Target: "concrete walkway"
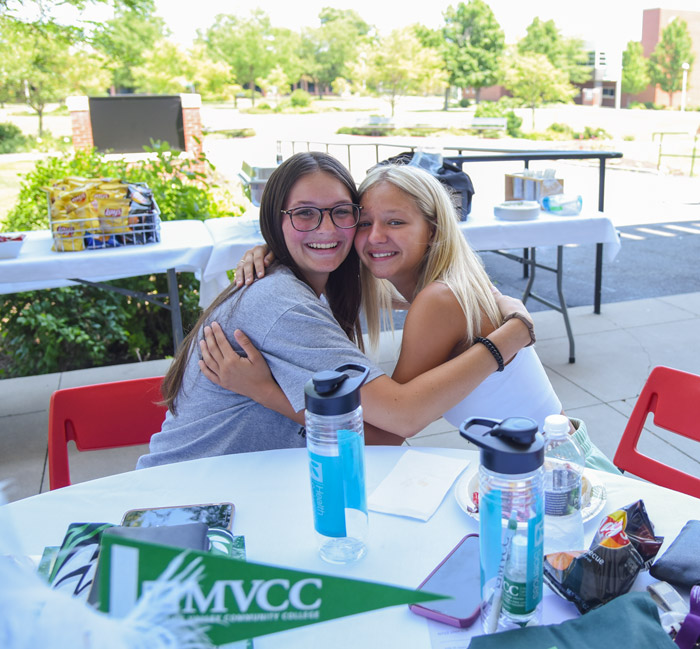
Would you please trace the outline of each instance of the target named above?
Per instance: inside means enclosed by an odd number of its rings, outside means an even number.
[[[594,315],[590,306],[574,307],[570,312],[577,348],[577,363],[568,364],[568,344],[561,316],[554,311],[534,312],[538,339],[537,350],[568,414],[585,420],[592,439],[609,457],[613,456],[630,412],[651,369],[660,364],[700,374],[700,347],[696,344],[700,325],[700,292],[682,295],[604,304],[601,315]],[[8,495],[11,501],[49,490],[46,465],[48,409],[51,392],[60,388],[131,378],[163,375],[170,361],[164,360],[13,379],[0,381],[0,480],[9,480]],[[695,475],[700,475],[700,444],[657,430],[648,422],[648,430],[642,437],[641,449],[646,453]],[[138,456],[144,452],[143,446],[102,452],[74,453],[71,458],[72,480],[76,482],[133,469]],[[465,447],[466,443],[446,421],[438,420],[407,443],[412,446]],[[379,360],[389,371],[393,365],[397,341],[387,341],[380,351]]]

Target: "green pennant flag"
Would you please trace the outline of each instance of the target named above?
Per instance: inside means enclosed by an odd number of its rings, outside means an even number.
[[[202,577],[190,587],[180,603],[181,615],[187,618],[198,618],[211,625],[207,633],[213,644],[220,645],[390,606],[444,599],[444,596],[392,586],[241,561],[208,553],[158,545],[105,534],[102,540],[99,563],[100,577],[100,610],[120,617],[128,613],[149,584],[156,581],[178,556],[183,561],[178,571],[185,572],[194,561],[204,568]]]

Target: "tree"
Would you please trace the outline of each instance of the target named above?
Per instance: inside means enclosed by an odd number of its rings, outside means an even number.
[[[301,57],[304,65],[304,70],[315,82],[318,95],[321,96],[324,89],[330,87],[337,78],[349,76],[348,64],[356,59],[359,45],[367,40],[371,29],[354,10],[345,10],[326,8],[319,13],[321,24],[318,28],[304,30],[302,37]]]
[[[84,44],[80,47],[74,46],[62,30],[48,24],[45,29],[38,29],[32,24],[0,17],[0,39],[6,52],[11,52],[12,65],[4,68],[3,75],[17,97],[24,101],[38,114],[38,136],[43,136],[43,117],[46,105],[51,102],[62,101],[71,92],[105,92],[108,77],[101,68],[99,59]]]
[[[111,82],[111,74],[108,68],[108,62],[102,55],[86,45],[78,47],[72,47],[67,66],[62,72],[66,85],[67,95],[101,95],[105,93]]]
[[[647,59],[644,56],[641,42],[629,41],[622,56],[622,70],[621,89],[623,93],[637,94],[645,90],[650,83],[649,66]]]
[[[579,39],[562,37],[553,20],[543,21],[537,16],[527,28],[526,36],[517,43],[518,54],[543,54],[556,69],[565,71],[569,83],[585,83],[591,76],[592,69],[588,63],[588,55],[583,46],[583,42]]]
[[[278,98],[289,93],[290,86],[288,77],[279,63],[270,73],[265,80],[265,84],[269,89],[273,89]]]
[[[209,55],[204,44],[198,43],[191,48],[188,54],[192,69],[191,84],[193,92],[199,93],[205,100],[219,100],[236,102],[236,93],[241,91],[242,87],[234,82],[230,66],[222,61],[213,61]]]
[[[207,29],[203,37],[211,57],[215,60],[224,61],[230,65],[236,81],[241,85],[249,87],[252,104],[254,104],[255,96],[256,79],[267,77],[274,65],[273,32],[268,15],[261,10],[254,10],[247,19],[231,15],[218,15],[213,25]]]
[[[195,74],[195,69],[191,58],[183,52],[177,44],[164,39],[153,44],[153,48],[144,54],[142,65],[136,67],[131,71],[135,89],[139,92],[154,94],[177,94],[192,88]]]
[[[272,43],[273,51],[273,55],[275,66],[280,66],[287,78],[286,82],[290,85],[298,83],[304,71],[304,67],[301,57],[301,35],[298,33],[286,28],[273,28],[273,39]]]
[[[544,54],[525,54],[508,57],[508,67],[504,72],[504,85],[512,94],[514,98],[532,109],[532,125],[533,131],[535,126],[535,109],[546,102],[569,102],[578,91],[569,83],[566,71],[554,67]]]
[[[475,89],[476,101],[478,103],[481,88],[493,85],[498,81],[499,61],[505,47],[505,35],[489,6],[484,0],[469,0],[468,4],[460,3],[455,7],[448,7],[444,14],[445,25],[442,30],[442,43],[441,52],[445,61],[450,86],[464,88],[469,87]],[[447,109],[447,92],[445,107]]]
[[[390,35],[382,39],[368,53],[366,67],[366,86],[377,94],[387,96],[390,102],[392,118],[395,113],[395,106],[398,98],[412,92],[417,93],[434,90],[436,84],[443,85],[447,82],[443,62],[437,51],[422,46],[412,26],[392,31]]]
[[[152,51],[155,45],[169,34],[162,19],[153,14],[154,8],[151,0],[149,5],[135,9],[128,7],[118,8],[113,19],[107,21],[96,30],[92,38],[93,45],[107,56],[112,72],[112,86],[115,92],[132,91],[137,88],[133,75],[133,70],[144,64],[148,52]]]
[[[675,18],[662,30],[661,39],[649,59],[651,82],[669,94],[670,105],[673,106],[673,94],[681,89],[683,72],[682,64],[687,63],[692,66],[695,57],[692,51],[692,42],[686,21]]]

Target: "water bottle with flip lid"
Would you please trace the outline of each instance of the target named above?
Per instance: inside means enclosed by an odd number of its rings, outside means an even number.
[[[543,586],[543,477],[544,441],[534,420],[524,417],[510,417],[501,421],[476,417],[465,420],[460,427],[460,435],[480,447],[479,486],[479,507],[481,586],[481,620],[485,632],[490,633],[541,622]],[[478,432],[473,426],[487,427],[486,432]]]
[[[369,373],[369,368],[358,364],[344,364],[334,370],[318,372],[305,384],[305,414],[307,449],[309,456],[314,525],[319,539],[319,551],[321,558],[329,562],[342,564],[354,561],[364,556],[368,517],[365,487],[364,434],[360,390]],[[345,371],[359,372],[360,376],[350,377]]]

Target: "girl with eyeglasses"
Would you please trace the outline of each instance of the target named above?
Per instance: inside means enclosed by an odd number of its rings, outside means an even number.
[[[372,169],[359,187],[361,208],[354,245],[361,261],[362,301],[372,346],[376,348],[382,317],[391,318],[391,309],[397,296],[410,304],[403,330],[401,353],[392,376],[394,380],[405,383],[453,358],[473,345],[490,344],[485,338],[503,323],[491,290],[492,286],[479,258],[469,246],[458,227],[454,205],[445,188],[433,177],[421,169],[409,165],[381,164]],[[441,413],[455,427],[471,415],[501,419],[511,416],[527,416],[536,420],[542,430],[545,417],[562,411],[562,406],[534,349],[528,345],[502,371],[491,374],[458,403]],[[236,362],[231,353],[229,361],[217,363],[216,357],[229,348],[219,333],[219,342],[211,338],[212,363],[218,367],[210,378],[225,381],[229,387],[245,384],[251,395],[269,392],[251,379],[247,362]],[[593,468],[619,473],[611,462],[590,440],[583,420],[570,418],[570,430],[585,452],[587,465]],[[246,351],[251,359],[256,359],[256,350],[246,344]],[[249,265],[240,275],[250,275],[253,267]],[[260,249],[255,252],[260,266]]]
[[[488,344],[476,345],[451,360],[402,384],[393,380],[363,355],[359,315],[361,301],[360,262],[352,243],[360,213],[355,182],[342,164],[327,154],[310,152],[297,154],[283,162],[268,179],[260,204],[260,230],[275,260],[264,278],[243,287],[232,284],[207,308],[184,341],[163,381],[163,396],[169,410],[160,432],[151,437],[150,452],[139,459],[137,468],[229,453],[304,446],[304,385],[313,373],[351,362],[370,366],[369,378],[361,390],[367,443],[399,444],[422,429],[460,401],[500,365]],[[275,377],[250,397],[223,387],[209,379],[217,377],[206,367],[214,365],[205,339],[212,340],[215,335],[235,343],[225,352],[240,361],[244,345],[252,344],[266,362],[256,366]],[[531,340],[529,315],[520,301],[497,294],[495,299],[503,315],[519,314],[488,335],[489,344],[506,362]]]

